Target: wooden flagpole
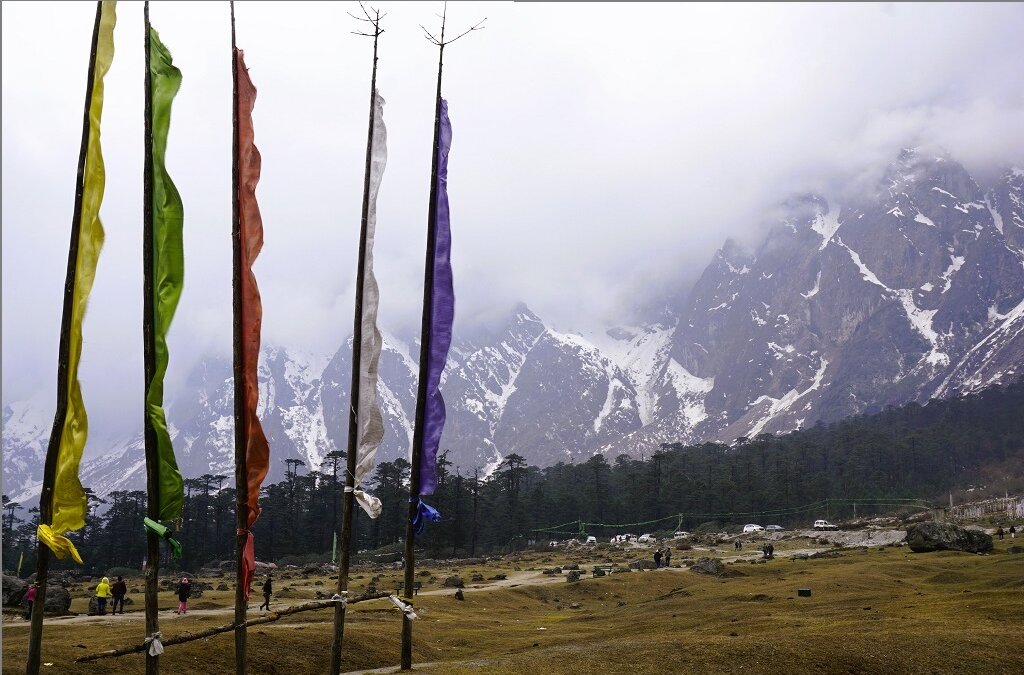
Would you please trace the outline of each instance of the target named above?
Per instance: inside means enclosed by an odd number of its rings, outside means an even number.
[[[153,129],[150,22],[148,0],[144,3],[145,55],[145,92],[143,216],[143,261],[144,293],[143,314],[145,399],[156,372],[156,351],[154,317],[155,307],[153,273],[154,258],[153,167]],[[145,627],[147,638],[159,632],[158,605],[158,578],[160,554],[160,542],[155,532],[146,527],[147,539],[147,562],[145,572]],[[147,472],[147,514],[150,519],[159,522],[159,457],[157,437],[146,406],[144,403],[144,441]],[[159,674],[159,656],[153,656],[146,652],[146,675],[155,675]]]
[[[424,437],[424,426],[427,392],[428,363],[431,345],[432,297],[434,270],[437,194],[437,176],[439,152],[440,110],[446,6],[442,18],[441,37],[438,42],[439,56],[435,105],[435,116],[429,198],[426,253],[425,262],[424,290],[417,400],[411,460],[410,492],[405,541],[405,561],[403,593],[408,604],[412,603],[415,574],[415,537],[413,521],[417,513],[421,478],[421,461]],[[401,651],[401,670],[412,669],[412,620],[403,613]]]
[[[439,39],[432,35],[424,28],[427,38],[439,48],[433,143],[424,280],[423,315],[421,327],[421,346],[419,358],[419,377],[411,462],[410,492],[405,542],[405,563],[403,595],[407,604],[412,604],[415,573],[415,535],[413,522],[418,510],[421,481],[421,462],[424,440],[424,424],[426,408],[428,364],[431,347],[431,326],[433,314],[433,296],[438,192],[437,187],[443,58],[444,47],[471,32],[480,28],[483,20],[453,39],[445,41],[446,3],[442,15],[442,23]],[[401,653],[401,670],[412,669],[412,620],[408,614],[403,614]]]
[[[235,665],[236,675],[245,675],[247,666],[247,638],[246,621],[247,609],[244,554],[248,527],[248,477],[246,461],[247,431],[245,420],[245,383],[242,350],[242,250],[239,199],[239,159],[238,62],[236,46],[234,3],[230,1],[231,26],[232,86],[232,221],[233,273],[232,277],[233,299],[233,352],[236,508],[236,577],[235,600]]]
[[[356,280],[353,338],[353,347],[346,463],[342,518],[340,525],[340,552],[337,587],[337,593],[344,598],[347,592],[350,561],[352,528],[355,504],[354,495],[359,412],[358,395],[360,384],[363,301],[371,168],[375,119],[377,59],[381,15],[378,9],[372,19],[361,4],[367,21],[373,25],[374,30],[372,34],[374,40],[369,107],[368,137],[365,159],[364,184]],[[346,609],[346,602],[335,603],[334,622],[334,635],[332,643],[330,673],[335,675],[341,672],[341,667]]]
[[[89,112],[91,108],[100,24],[102,12],[102,2],[97,2],[97,6],[89,61],[82,138],[77,172],[75,199],[70,239],[58,352],[57,383],[57,406],[46,455],[39,507],[39,524],[52,524],[52,502],[57,460],[67,414],[68,400],[68,377],[72,308],[76,281],[78,252],[81,224],[85,166],[88,146],[90,125]],[[31,620],[26,668],[27,675],[37,675],[40,669],[43,622],[50,549],[40,540],[37,545],[36,578],[37,588]]]

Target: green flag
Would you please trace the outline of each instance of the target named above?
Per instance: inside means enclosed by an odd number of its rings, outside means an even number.
[[[168,363],[167,334],[182,291],[184,272],[183,245],[183,206],[180,196],[165,167],[165,158],[172,102],[180,87],[182,78],[180,70],[173,65],[171,54],[160,40],[157,31],[150,27],[150,59],[152,134],[152,188],[153,240],[152,244],[153,320],[156,362],[154,375],[147,389],[146,406],[150,422],[156,433],[159,460],[158,469],[159,519],[176,521],[181,515],[184,493],[183,481],[177,465],[163,409],[163,382]]]

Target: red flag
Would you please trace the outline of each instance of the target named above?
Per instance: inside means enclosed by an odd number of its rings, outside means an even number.
[[[238,159],[238,206],[241,247],[240,309],[241,353],[244,393],[245,461],[247,476],[247,540],[243,551],[244,571],[244,592],[247,600],[255,568],[254,546],[251,528],[261,512],[258,501],[260,488],[269,468],[269,446],[257,414],[259,396],[258,377],[262,307],[260,294],[251,268],[263,245],[263,225],[255,193],[261,170],[261,156],[255,145],[252,115],[256,97],[256,91],[244,62],[244,52],[236,48],[236,96]]]

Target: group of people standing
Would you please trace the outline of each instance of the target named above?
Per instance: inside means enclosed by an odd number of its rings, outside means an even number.
[[[1015,539],[1016,530],[1015,525],[1011,524],[1007,532],[1011,535],[1011,539]],[[1001,525],[997,530],[996,534],[1000,540],[1003,540],[1005,533]]]
[[[111,614],[117,614],[120,607],[120,614],[124,614],[124,602],[127,592],[127,588],[122,576],[118,576],[115,583],[111,585],[108,577],[103,577],[100,583],[97,585],[95,593],[97,610],[97,614],[102,615],[106,615],[106,608],[108,599],[112,599],[112,609]]]
[[[669,546],[665,546],[664,550],[660,547],[656,549],[653,557],[656,568],[665,567],[669,567],[671,562],[671,549]]]

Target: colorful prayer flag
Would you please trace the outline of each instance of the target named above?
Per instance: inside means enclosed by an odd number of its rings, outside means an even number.
[[[38,525],[38,537],[59,559],[69,555],[81,565],[82,560],[77,550],[64,533],[83,528],[86,507],[86,496],[79,478],[79,467],[88,435],[88,421],[78,376],[78,368],[82,351],[82,327],[88,299],[95,277],[98,260],[104,239],[104,232],[99,215],[105,187],[105,170],[100,140],[100,127],[104,98],[104,77],[111,65],[114,53],[113,32],[116,21],[116,2],[101,2],[87,119],[87,143],[77,237],[77,257],[74,270],[74,285],[69,317],[64,317],[69,327],[67,377],[67,400],[54,474],[51,523]]]
[[[165,160],[172,102],[181,85],[181,71],[173,65],[170,52],[160,41],[157,31],[149,27],[152,133],[152,186],[153,240],[152,244],[153,322],[155,349],[155,371],[147,389],[146,402],[147,413],[157,439],[158,466],[156,471],[158,488],[158,512],[160,520],[175,520],[180,518],[184,499],[183,481],[176,462],[163,408],[163,386],[169,358],[166,337],[182,292],[184,272],[183,241],[183,205],[179,194],[166,169]]]
[[[356,462],[353,484],[357,487],[373,471],[376,453],[383,437],[383,420],[377,397],[378,365],[382,347],[382,337],[376,322],[379,303],[379,290],[373,269],[373,251],[376,221],[376,201],[387,160],[387,135],[383,117],[383,98],[374,91],[374,119],[371,146],[367,217],[365,227],[365,247],[363,259],[363,275],[360,324],[361,328],[361,343],[358,347],[360,368],[357,404],[358,418]],[[381,502],[376,498],[356,488],[355,496],[362,509],[373,519],[381,514]]]
[[[446,417],[444,400],[439,390],[440,382],[451,343],[455,304],[452,270],[450,260],[451,242],[450,219],[447,189],[447,166],[452,134],[447,101],[441,97],[439,115],[438,155],[435,216],[433,272],[433,285],[431,289],[431,306],[427,376],[427,397],[424,418],[424,436],[422,453],[420,459],[420,496],[432,495],[437,481],[436,458]]]
[[[235,48],[236,62],[236,98],[238,157],[238,205],[241,266],[240,285],[241,364],[244,385],[245,462],[247,477],[247,519],[246,542],[243,549],[244,577],[243,588],[247,599],[255,569],[254,540],[251,528],[261,512],[258,499],[261,485],[269,470],[269,445],[257,414],[259,398],[258,367],[262,317],[261,297],[251,268],[263,245],[263,224],[255,193],[261,170],[261,156],[254,143],[254,131],[252,117],[257,91],[250,78],[244,62],[244,51]]]

